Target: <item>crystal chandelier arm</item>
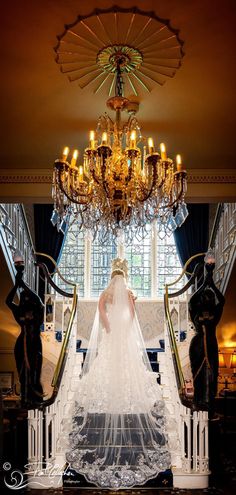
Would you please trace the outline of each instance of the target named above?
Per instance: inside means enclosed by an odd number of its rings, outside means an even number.
[[[137,198],[139,199],[138,200],[142,203],[146,201],[151,195],[153,191],[154,183],[154,181],[152,181],[152,184],[150,189],[145,196],[146,197],[142,197],[142,199]]]
[[[185,193],[184,188],[184,184],[186,179],[186,175],[187,175],[186,171],[180,171],[182,172],[177,172],[176,175],[180,175],[181,184],[181,188],[179,193],[177,197],[170,203],[161,207],[164,209],[167,208],[170,208],[177,204],[183,198]]]
[[[100,116],[98,120],[97,128],[97,132],[101,131],[99,130],[101,129],[105,131],[110,131],[110,127],[113,131],[114,127],[114,122],[109,115],[105,112],[105,114]]]
[[[132,114],[131,114],[128,119],[127,123],[127,127],[129,131],[136,128],[137,126],[138,128],[138,121],[136,117]]]
[[[59,171],[58,182],[59,187],[60,189],[70,202],[75,203],[79,205],[85,205],[89,203],[91,199],[91,195],[82,193],[81,192],[80,196],[83,196],[87,199],[83,201],[79,201],[77,200],[73,197],[71,197],[65,189],[63,185],[63,182],[61,178],[61,171]]]
[[[106,175],[106,167],[105,162],[102,167],[102,179],[101,184],[108,198],[109,198],[110,195],[109,190],[107,186]]]
[[[147,160],[153,168],[153,172],[151,185],[150,188],[146,194],[142,199],[140,199],[138,200],[142,203],[146,201],[151,195],[156,184],[157,180],[157,164],[159,157],[159,155],[150,155]]]
[[[98,184],[102,187],[108,196],[109,198],[109,191],[107,186],[106,175],[107,161],[112,154],[112,151],[110,147],[106,145],[102,145],[98,147],[99,151],[98,153],[102,163],[101,162],[100,168],[101,180],[98,180]]]
[[[142,137],[138,120],[135,115],[131,114],[128,119],[127,123],[125,124],[124,125],[123,130],[129,132],[127,133],[131,133],[134,129],[136,131],[137,139],[137,145],[142,139]]]
[[[94,169],[92,169],[91,172],[93,178],[96,183],[100,185],[100,181],[98,177],[96,175]]]

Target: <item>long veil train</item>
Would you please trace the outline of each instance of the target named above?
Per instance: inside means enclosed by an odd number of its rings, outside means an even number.
[[[87,480],[102,488],[120,489],[144,484],[147,480],[156,477],[158,473],[170,467],[170,456],[165,428],[164,405],[156,375],[151,369],[138,320],[130,299],[123,275],[115,275],[106,290],[106,311],[110,331],[106,332],[100,320],[99,308],[97,309],[87,353],[71,416],[65,423],[65,430],[68,436],[67,452],[66,457],[72,468],[85,476]]]

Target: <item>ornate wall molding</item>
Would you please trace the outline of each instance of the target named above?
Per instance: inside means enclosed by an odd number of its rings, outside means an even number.
[[[9,168],[0,170],[0,203],[48,203],[52,202],[51,191],[53,172],[52,168],[48,169],[13,169]],[[225,169],[187,169],[188,175],[188,188],[186,196],[187,202],[207,202],[211,203],[236,201],[236,170],[232,169]]]
[[[211,172],[210,173],[208,169],[204,172],[200,173],[199,172],[198,170],[195,174],[194,172],[190,170],[187,177],[188,181],[189,184],[204,183],[225,183],[223,184],[232,183],[236,183],[236,172],[232,171],[229,171],[229,173],[221,172],[222,171],[216,172],[215,170]]]
[[[0,184],[30,184],[34,183],[45,184],[51,184],[52,182],[53,170],[40,170],[36,171],[26,170],[13,170],[9,172],[9,170],[2,170],[0,173]]]
[[[15,170],[4,169],[0,171],[0,184],[21,184],[26,183],[48,184],[52,183],[53,169],[45,169],[31,170],[27,169]],[[188,174],[188,184],[205,183],[236,183],[236,170],[232,169],[221,170],[213,169],[191,169],[187,170]]]

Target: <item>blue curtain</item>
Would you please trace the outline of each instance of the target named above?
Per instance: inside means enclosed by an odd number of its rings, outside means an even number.
[[[53,208],[53,204],[34,204],[34,215],[35,237],[35,248],[37,252],[41,252],[49,255],[57,262],[59,261],[62,250],[64,245],[65,237],[62,233],[57,231],[57,228],[53,226],[50,220],[52,215]],[[45,263],[50,273],[54,272],[54,266],[51,261],[44,257],[37,257],[37,261]],[[44,279],[40,270],[39,293],[40,297],[43,298],[44,292]]]
[[[182,266],[183,266],[190,257],[201,252],[206,252],[208,247],[209,237],[209,204],[187,204],[189,214],[183,225],[174,232],[174,236],[177,250]],[[188,268],[189,271],[193,271],[195,265],[203,260],[203,258],[199,257],[190,264]]]

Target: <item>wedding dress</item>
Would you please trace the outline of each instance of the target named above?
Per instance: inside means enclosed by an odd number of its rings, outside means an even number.
[[[143,484],[149,479],[156,477],[158,473],[170,467],[170,455],[165,431],[164,408],[160,387],[157,382],[157,374],[152,371],[148,358],[132,299],[122,275],[115,275],[102,295],[96,314],[87,353],[76,394],[71,418],[67,419],[67,430],[69,437],[66,457],[72,469],[84,475],[87,480],[102,488],[119,489]],[[102,319],[102,300],[106,314]],[[104,329],[104,318],[108,321]]]

